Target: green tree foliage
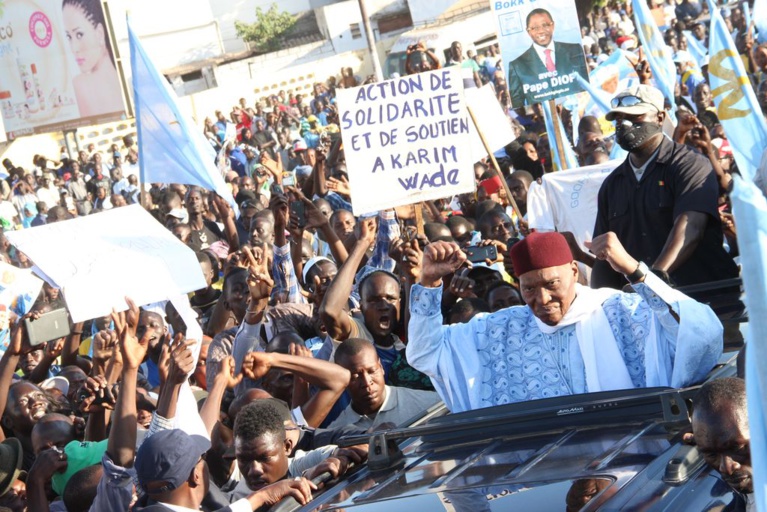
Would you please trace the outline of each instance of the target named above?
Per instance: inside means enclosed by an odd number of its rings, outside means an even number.
[[[238,37],[241,37],[245,42],[252,43],[256,50],[260,52],[269,52],[278,50],[280,47],[280,37],[293,27],[296,22],[296,18],[292,15],[286,12],[279,11],[278,7],[276,3],[272,3],[268,10],[264,11],[259,7],[256,8],[256,16],[257,20],[253,23],[246,23],[235,21],[235,26]]]

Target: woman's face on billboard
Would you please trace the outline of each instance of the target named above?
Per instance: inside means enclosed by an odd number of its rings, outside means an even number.
[[[83,9],[77,6],[66,5],[63,10],[63,14],[66,36],[79,67],[83,73],[93,72],[106,52],[105,42],[104,27],[100,24],[96,26],[87,18]]]

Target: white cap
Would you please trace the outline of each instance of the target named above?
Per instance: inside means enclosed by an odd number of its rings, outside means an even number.
[[[58,389],[64,396],[68,393],[70,384],[68,380],[64,377],[60,376],[56,376],[45,380],[40,384],[40,388],[45,390]]]
[[[303,268],[302,276],[304,283],[308,285],[307,280],[307,276],[310,270],[316,265],[322,261],[327,261],[333,263],[329,258],[322,256],[316,256],[307,261]]]

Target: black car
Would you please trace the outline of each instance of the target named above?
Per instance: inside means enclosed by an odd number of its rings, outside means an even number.
[[[303,508],[292,502],[280,503],[271,510],[329,510],[399,512],[447,511],[472,512],[511,510],[520,511],[687,511],[736,510],[742,499],[725,484],[717,472],[709,469],[695,447],[683,442],[683,434],[690,432],[690,404],[698,386],[684,389],[652,388],[585,394],[512,404],[449,415],[443,405],[436,406],[410,427],[346,440],[347,445],[370,442],[369,463],[350,471],[341,481],[328,486]],[[710,374],[710,378],[735,375],[735,357],[731,354]]]

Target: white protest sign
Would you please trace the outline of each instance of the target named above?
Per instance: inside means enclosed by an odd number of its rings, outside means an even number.
[[[511,125],[509,117],[505,114],[495,95],[494,87],[490,83],[480,88],[465,88],[465,97],[467,105],[472,111],[479,127],[481,129],[491,151],[496,151],[506,146],[516,138]],[[475,162],[485,158],[488,154],[473,123],[470,123],[470,141],[473,161]]]
[[[127,309],[124,297],[129,296],[138,304],[153,303],[206,287],[204,277],[193,251],[177,239],[138,204],[87,216],[6,234],[10,242],[29,257],[50,279],[61,287],[73,320],[77,322],[107,315],[114,308],[120,311]]]
[[[338,108],[350,185],[354,215],[360,215],[398,206],[474,191],[473,159],[469,136],[469,121],[465,103],[462,78],[457,68],[445,68],[427,73],[421,73],[383,82],[337,91]]]
[[[567,231],[572,232],[582,249],[587,250],[583,243],[592,239],[597,214],[599,190],[605,178],[623,161],[619,160],[611,160],[605,163],[558,172],[544,174],[541,184],[534,182],[530,186],[527,197],[527,215],[530,228],[545,231]]]

